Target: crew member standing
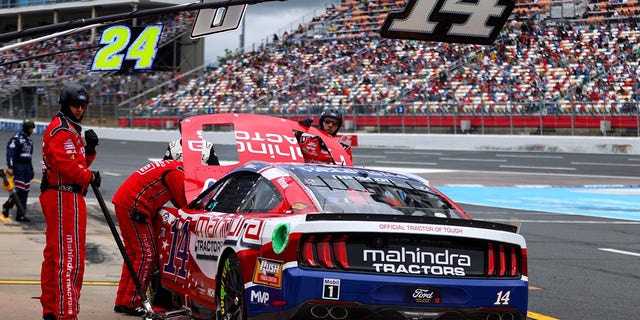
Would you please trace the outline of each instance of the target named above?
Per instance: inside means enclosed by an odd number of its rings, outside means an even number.
[[[300,145],[301,150],[306,163],[325,163],[334,164],[333,158],[328,149],[320,137],[308,135],[301,132],[295,133]],[[325,108],[321,114],[319,129],[324,131],[332,137],[336,137],[338,130],[342,127],[343,118],[342,114],[339,110],[332,108]],[[352,151],[350,146],[338,141],[344,149],[351,161],[352,159]],[[309,118],[298,122],[303,126],[308,127],[312,125],[312,119]]]
[[[29,119],[25,119],[22,124],[22,129],[11,137],[7,145],[6,155],[7,165],[7,173],[14,176],[14,180],[16,193],[21,205],[18,208],[15,220],[22,222],[28,222],[31,220],[26,216],[27,200],[30,189],[30,182],[34,177],[34,171],[32,163],[33,147],[33,143],[30,137],[34,130],[35,126],[35,122]],[[8,218],[9,212],[14,205],[16,200],[14,196],[10,195],[8,200],[3,205],[2,212],[4,216]],[[20,209],[25,210],[22,213]]]
[[[112,200],[118,220],[127,256],[131,262],[142,287],[142,291],[146,292],[157,264],[157,250],[153,228],[153,223],[160,209],[169,201],[178,208],[186,206],[187,202],[185,197],[184,184],[185,179],[182,161],[172,160],[164,160],[150,163],[136,171],[127,178],[115,193]],[[139,294],[126,264],[123,264],[121,276],[114,307],[115,312],[138,316],[144,315],[145,311]]]
[[[88,94],[85,87],[75,84],[69,84],[62,88],[59,99],[60,110],[56,113],[43,134],[43,177],[41,185],[41,194],[39,198],[46,223],[46,242],[43,252],[44,259],[41,271],[41,300],[44,320],[78,320],[79,302],[84,273],[87,213],[84,196],[90,183],[99,187],[101,181],[99,172],[90,170],[89,166],[95,158],[98,138],[93,130],[86,130],[85,135],[86,145],[82,138],[81,122],[88,105]]]

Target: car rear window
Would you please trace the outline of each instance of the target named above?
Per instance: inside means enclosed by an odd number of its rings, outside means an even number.
[[[422,181],[396,174],[383,175],[378,172],[360,170],[352,174],[348,172],[335,173],[321,172],[300,172],[301,179],[311,190],[319,202],[323,210],[327,212],[350,213],[363,213],[437,217],[446,218],[463,218],[462,214],[456,210],[453,205]]]

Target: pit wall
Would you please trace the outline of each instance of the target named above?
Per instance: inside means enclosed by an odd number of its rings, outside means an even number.
[[[493,151],[544,152],[575,153],[615,154],[640,154],[640,138],[634,137],[563,136],[506,135],[448,134],[386,134],[358,133],[350,137],[355,147],[374,148],[393,148],[438,150]],[[101,139],[140,141],[167,142],[179,138],[178,130],[130,129],[95,127],[85,126],[84,129],[94,129]],[[232,133],[207,133],[208,137],[213,137],[214,144],[224,144],[231,145],[235,143],[235,139]],[[20,131],[22,121],[0,119],[0,131]],[[36,122],[35,134],[42,134],[48,123]]]

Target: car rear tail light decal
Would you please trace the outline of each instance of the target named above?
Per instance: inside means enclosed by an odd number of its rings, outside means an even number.
[[[332,237],[330,235],[324,237],[318,242],[317,247],[318,258],[320,263],[323,267],[330,268],[334,268],[334,265],[332,261],[331,247],[330,242]]]
[[[507,244],[495,243],[487,243],[486,275],[486,276],[493,277],[514,277],[520,275],[518,274],[526,275],[526,249],[521,249],[517,246]],[[521,252],[520,257],[518,254],[519,250]]]
[[[489,276],[493,276],[495,272],[495,254],[494,250],[493,245],[492,243],[488,243],[487,256],[487,275]]]
[[[510,247],[510,269],[509,276],[513,276],[517,275],[518,267],[517,257],[516,252],[516,248],[514,247]]]
[[[318,265],[317,264],[314,257],[314,244],[315,236],[311,236],[303,242],[302,247],[301,254],[302,252],[302,263],[305,265],[312,267],[316,267]]]
[[[339,268],[345,270],[349,268],[349,264],[347,254],[347,250],[346,241],[349,237],[345,235],[335,237],[328,235],[319,237],[317,236],[310,236],[305,240],[302,241],[301,248],[301,265],[308,267],[320,267],[330,269],[334,269]]]
[[[521,251],[521,274],[524,276],[528,276],[528,253],[526,248],[522,248]]]
[[[499,248],[499,276],[505,276],[506,272],[506,261],[504,245],[500,243]]]
[[[333,242],[332,246],[335,259],[338,266],[343,269],[349,269],[349,265],[347,256],[346,241],[348,237],[346,236],[341,236]]]

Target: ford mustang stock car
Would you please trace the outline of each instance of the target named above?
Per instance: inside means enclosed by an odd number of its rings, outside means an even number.
[[[338,143],[315,128],[306,128],[294,121],[257,115],[223,114],[189,117],[183,127],[183,141],[187,192],[192,200],[185,208],[164,207],[155,223],[159,253],[159,273],[155,285],[156,300],[188,311],[191,318],[236,320],[253,319],[456,319],[509,320],[526,319],[528,296],[527,258],[526,242],[514,226],[472,219],[461,207],[416,175],[354,167]],[[225,166],[208,166],[201,163],[198,146],[207,130],[223,124],[232,126],[238,148],[238,162]],[[295,130],[323,137],[337,165],[306,164],[294,136]]]

